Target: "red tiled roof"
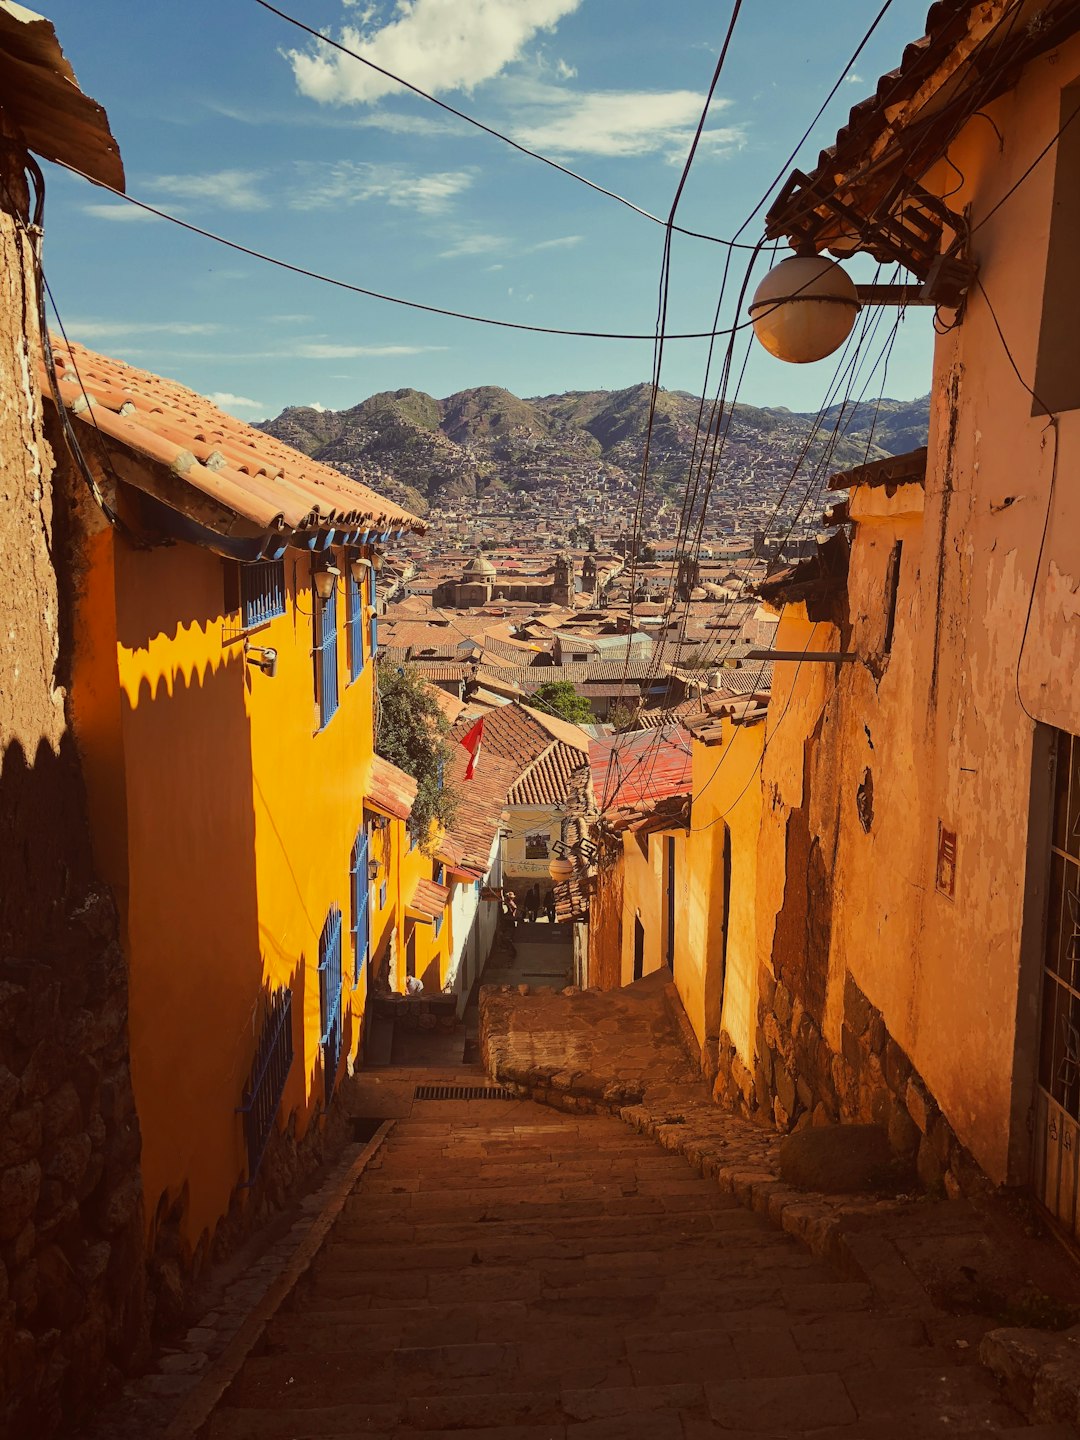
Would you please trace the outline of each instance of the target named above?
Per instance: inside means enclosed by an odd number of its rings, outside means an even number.
[[[402,821],[408,820],[418,788],[416,780],[381,756],[373,755],[365,795],[365,803]]]
[[[457,791],[458,803],[454,821],[440,841],[438,857],[453,867],[463,869],[479,878],[486,873],[493,842],[500,827],[508,790],[517,775],[516,766],[510,761],[482,750],[471,779],[463,779],[470,755],[462,745],[456,745],[448,768],[447,783]]]
[[[210,535],[236,541],[261,539],[286,545],[300,533],[335,531],[339,543],[365,532],[382,534],[427,529],[422,521],[365,486],[218,409],[209,400],[175,382],[53,338],[57,385],[63,405],[81,426],[94,428],[106,445],[113,444],[134,455],[140,464],[125,467],[121,478],[187,518]],[[50,376],[42,374],[43,393],[51,398]]]
[[[554,806],[565,799],[572,774],[586,762],[586,756],[577,748],[557,741],[534,761],[520,776],[508,793],[507,800],[512,805]]]
[[[418,911],[430,920],[434,920],[443,914],[450,896],[450,888],[429,879],[418,878],[414,890],[407,902],[407,907]]]
[[[590,762],[593,791],[597,806],[605,809],[662,799],[691,791],[692,753],[690,734],[679,724],[663,727],[593,740],[590,745]]]

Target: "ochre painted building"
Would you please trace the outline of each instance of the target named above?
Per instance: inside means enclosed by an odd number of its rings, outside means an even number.
[[[402,844],[403,823],[378,808],[391,765],[372,777],[377,567],[382,546],[421,523],[368,490],[240,423],[181,387],[81,349],[57,347],[59,392],[112,524],[76,477],[79,576],[73,694],[77,741],[84,759],[97,860],[117,899],[129,969],[131,1058],[151,1243],[171,1228],[186,1259],[196,1265],[243,1191],[285,1146],[301,1145],[331,1100],[336,1081],[358,1052],[371,958],[381,959],[406,902],[412,864]],[[394,771],[407,815],[411,781]]]

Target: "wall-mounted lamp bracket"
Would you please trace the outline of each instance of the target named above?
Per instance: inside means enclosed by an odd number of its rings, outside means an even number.
[[[271,679],[276,675],[278,651],[272,647],[262,647],[252,646],[245,641],[244,649],[245,659],[249,665],[260,670]]]

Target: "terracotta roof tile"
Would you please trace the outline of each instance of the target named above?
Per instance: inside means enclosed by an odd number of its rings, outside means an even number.
[[[365,793],[365,801],[372,807],[403,821],[409,818],[418,787],[415,779],[379,755],[373,755]]]
[[[407,902],[407,906],[418,911],[431,920],[435,920],[444,913],[450,894],[450,888],[429,879],[419,878],[416,882],[413,892]]]
[[[553,806],[559,804],[566,798],[572,776],[583,764],[582,750],[557,741],[535,760],[520,776],[509,792],[507,799],[511,805],[540,806]]]
[[[76,421],[97,431],[150,465],[126,470],[121,477],[220,537],[265,538],[287,544],[295,531],[336,532],[340,542],[348,531],[398,534],[408,529],[423,533],[424,523],[372,490],[218,409],[207,399],[177,383],[53,337],[57,386],[62,402]],[[42,375],[43,394],[53,395],[48,374]]]

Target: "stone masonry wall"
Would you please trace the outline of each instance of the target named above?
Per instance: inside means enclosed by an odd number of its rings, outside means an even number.
[[[53,454],[43,432],[38,376],[41,353],[36,262],[18,139],[0,117],[0,312],[0,693],[0,1436],[45,1438],[64,1426],[67,1433],[110,1377],[137,1359],[146,1329],[138,1130],[128,1067],[126,973],[112,898],[95,880],[80,765],[66,715],[69,617],[63,507],[54,507]]]
[[[728,1034],[720,1033],[714,1096],[719,1103],[783,1132],[840,1122],[876,1123],[885,1128],[896,1156],[913,1164],[920,1182],[928,1191],[958,1197],[983,1191],[988,1183],[968,1151],[963,1147],[902,1048],[891,1038],[882,1016],[848,974],[845,979],[841,1054],[836,1054],[824,1036],[817,1021],[798,998],[763,966],[759,974],[759,998],[753,1070],[740,1062]]]

